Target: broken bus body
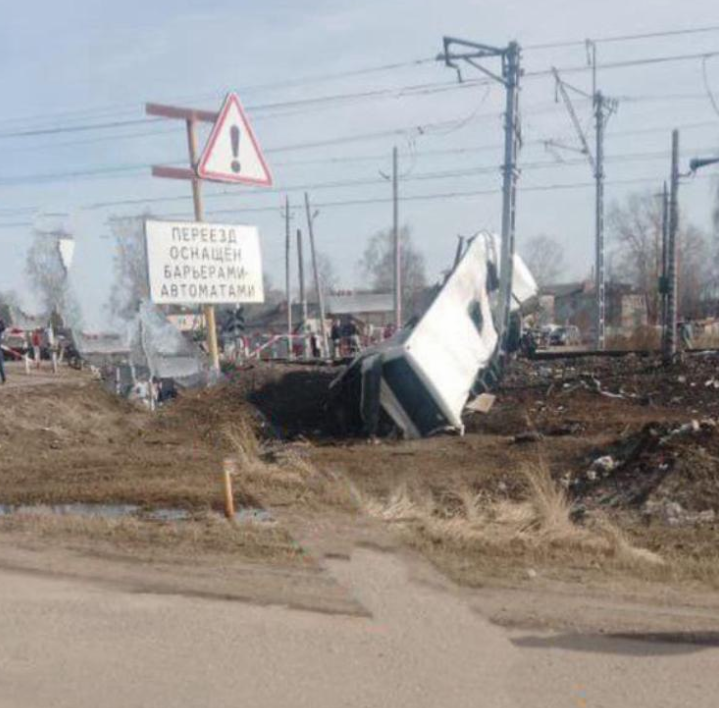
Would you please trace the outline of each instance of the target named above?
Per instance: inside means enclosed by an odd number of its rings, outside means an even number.
[[[413,326],[407,326],[390,339],[361,353],[332,384],[333,402],[344,427],[369,435],[381,434],[394,426],[406,438],[424,437],[443,430],[463,431],[462,412],[471,394],[480,392],[484,375],[497,366],[499,357],[499,335],[496,324],[501,320],[497,311],[498,270],[497,257],[499,239],[495,235],[483,234],[474,238],[426,312]],[[514,264],[512,309],[516,312],[522,304],[537,294],[537,287],[533,277],[519,256],[515,256]]]

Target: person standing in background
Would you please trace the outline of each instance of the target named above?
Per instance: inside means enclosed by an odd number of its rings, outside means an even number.
[[[33,351],[33,357],[35,362],[36,368],[40,369],[42,337],[40,329],[34,329],[31,338],[32,349]]]
[[[333,358],[337,359],[341,357],[341,324],[338,319],[334,319],[332,323],[331,330],[332,354]]]

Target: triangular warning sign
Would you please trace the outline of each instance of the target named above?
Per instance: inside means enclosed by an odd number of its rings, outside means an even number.
[[[238,96],[234,93],[228,93],[201,157],[197,171],[199,178],[217,181],[254,184],[254,185],[272,186],[272,179],[254,134],[240,103]]]

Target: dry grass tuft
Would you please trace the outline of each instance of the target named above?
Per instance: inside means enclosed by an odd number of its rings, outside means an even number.
[[[344,478],[330,471],[322,471],[312,464],[306,452],[300,446],[282,445],[261,442],[250,424],[244,421],[225,429],[225,436],[231,446],[237,465],[235,480],[238,492],[264,506],[300,506],[314,508],[322,506],[333,506],[353,510],[357,506],[350,486]]]
[[[588,563],[601,559],[626,568],[638,569],[645,566],[657,566],[663,563],[659,555],[634,547],[624,535],[606,519],[598,519],[585,527],[575,524],[571,517],[571,505],[564,490],[554,482],[546,465],[542,463],[534,466],[525,465],[518,470],[526,482],[526,497],[520,501],[491,498],[483,494],[474,494],[468,487],[459,487],[443,494],[441,498],[403,486],[385,500],[364,498],[361,506],[370,514],[385,521],[401,525],[413,544],[430,551],[430,555],[436,558],[443,550],[464,555],[473,552],[493,556],[503,555],[538,563],[554,561]]]

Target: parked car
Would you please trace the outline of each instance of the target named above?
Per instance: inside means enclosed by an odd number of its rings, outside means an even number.
[[[576,345],[581,343],[581,335],[578,327],[570,325],[555,328],[549,335],[549,340],[550,346],[569,346]]]

